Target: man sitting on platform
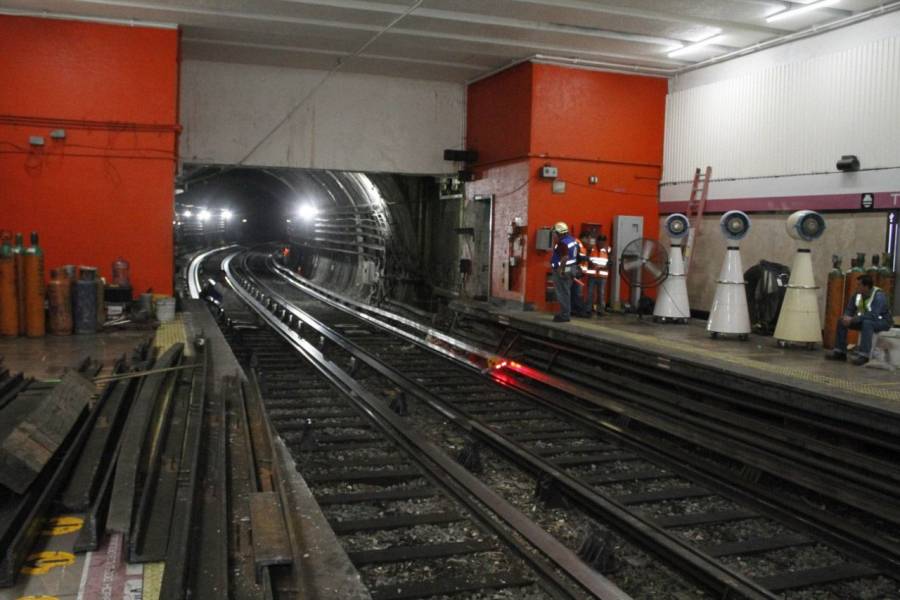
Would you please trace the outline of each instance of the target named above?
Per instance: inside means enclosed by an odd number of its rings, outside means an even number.
[[[825,355],[828,360],[847,360],[847,332],[852,329],[860,331],[859,342],[856,348],[856,356],[851,362],[856,365],[864,365],[869,361],[874,333],[886,331],[892,327],[893,321],[886,294],[879,288],[874,286],[872,277],[864,274],[859,280],[856,294],[851,297],[843,314],[838,320],[836,345],[832,352]]]

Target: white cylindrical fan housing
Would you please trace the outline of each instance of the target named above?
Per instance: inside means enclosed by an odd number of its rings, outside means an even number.
[[[809,248],[799,248],[795,256],[790,278],[774,334],[775,339],[782,343],[801,343],[809,345],[822,343],[822,331],[814,272]],[[814,241],[822,236],[826,226],[824,217],[815,211],[803,210],[792,213],[786,221],[787,232],[792,238],[807,242]]]
[[[720,229],[728,244],[725,256],[717,282],[716,291],[707,326],[709,333],[745,336],[750,333],[751,327],[745,289],[745,285],[741,256],[737,241],[744,238],[749,232],[751,224],[749,216],[744,211],[727,211],[720,220]]]

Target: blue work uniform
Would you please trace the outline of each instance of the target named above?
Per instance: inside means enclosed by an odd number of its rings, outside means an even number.
[[[565,236],[560,237],[554,249],[551,259],[551,264],[554,286],[561,311],[556,316],[557,320],[571,320],[571,290],[573,283],[573,276],[577,266],[578,246],[578,241],[567,233]]]
[[[871,351],[873,333],[887,331],[892,327],[893,321],[886,294],[881,289],[874,287],[868,298],[862,298],[860,294],[855,294],[850,298],[843,315],[853,317],[850,325],[846,326],[839,320],[837,326],[837,333],[835,349],[837,352],[846,353],[847,349],[847,330],[856,330],[860,331],[859,343],[857,347],[857,353],[868,358]]]

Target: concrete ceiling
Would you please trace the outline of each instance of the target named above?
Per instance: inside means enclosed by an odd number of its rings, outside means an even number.
[[[540,55],[554,61],[583,61],[601,67],[668,75],[710,59],[773,41],[785,35],[838,21],[891,2],[876,0],[840,0],[835,5],[767,24],[766,17],[783,10],[804,6],[809,0],[257,0],[0,0],[0,12],[22,11],[131,21],[176,24],[183,30],[183,58],[332,70],[341,62],[341,70],[414,78],[459,81],[471,80],[517,60]],[[717,42],[673,58],[666,56],[674,49],[716,36]]]

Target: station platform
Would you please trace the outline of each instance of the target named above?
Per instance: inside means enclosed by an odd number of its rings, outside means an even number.
[[[452,302],[449,308],[462,316],[484,321],[525,334],[574,346],[588,351],[600,344],[617,346],[646,355],[648,365],[663,358],[666,369],[677,363],[687,365],[695,370],[706,371],[712,376],[731,375],[745,380],[759,382],[774,389],[793,391],[895,417],[900,415],[900,372],[855,366],[851,364],[824,360],[824,351],[795,348],[779,348],[774,338],[750,334],[748,342],[730,338],[712,339],[707,332],[705,320],[692,319],[688,325],[655,323],[651,317],[639,318],[634,314],[607,313],[601,318],[574,318],[568,323],[554,323],[550,313],[499,308],[484,302]]]

